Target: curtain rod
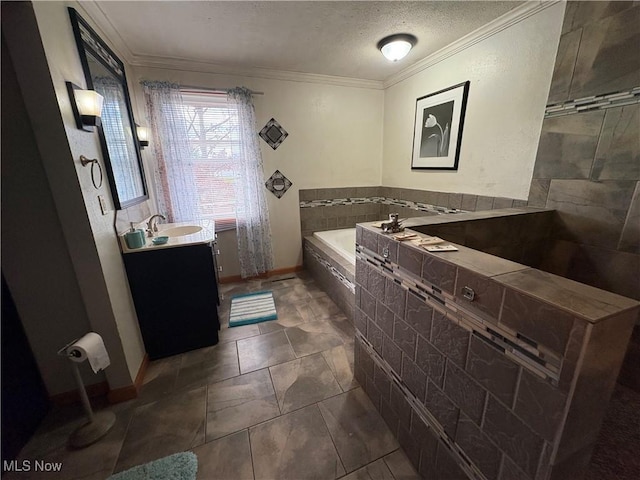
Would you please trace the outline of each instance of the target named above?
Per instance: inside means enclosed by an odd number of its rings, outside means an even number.
[[[210,88],[198,86],[188,85],[180,85],[181,89],[190,90],[198,92],[209,93],[227,93],[230,89]],[[264,92],[249,90],[252,95],[264,95]]]

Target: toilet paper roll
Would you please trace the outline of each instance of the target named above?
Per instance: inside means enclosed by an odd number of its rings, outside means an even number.
[[[88,359],[90,365],[95,374],[110,365],[110,360],[102,338],[100,335],[94,332],[90,332],[85,335],[76,341],[67,348],[67,354],[72,361],[79,363],[83,362]]]

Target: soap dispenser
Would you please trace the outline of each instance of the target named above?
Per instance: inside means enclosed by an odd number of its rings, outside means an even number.
[[[145,237],[143,229],[135,229],[133,221],[130,224],[130,229],[125,235],[125,241],[128,248],[133,249],[142,247],[145,243]]]

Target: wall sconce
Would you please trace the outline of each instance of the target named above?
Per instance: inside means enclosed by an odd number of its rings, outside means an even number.
[[[384,38],[378,42],[377,47],[388,60],[395,62],[405,57],[417,42],[417,38],[413,35],[409,34],[396,34]]]
[[[72,111],[76,120],[77,127],[82,130],[92,132],[94,126],[99,126],[103,103],[103,96],[92,90],[85,90],[70,82],[66,82],[68,92],[71,102]]]
[[[137,124],[135,124],[136,128],[136,132],[140,148],[141,149],[143,149],[149,145],[149,131],[148,127],[141,126]]]

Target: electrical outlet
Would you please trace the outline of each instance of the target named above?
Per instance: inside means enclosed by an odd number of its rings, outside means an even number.
[[[107,209],[106,201],[103,195],[98,195],[98,199],[102,215],[107,215],[108,212]]]

